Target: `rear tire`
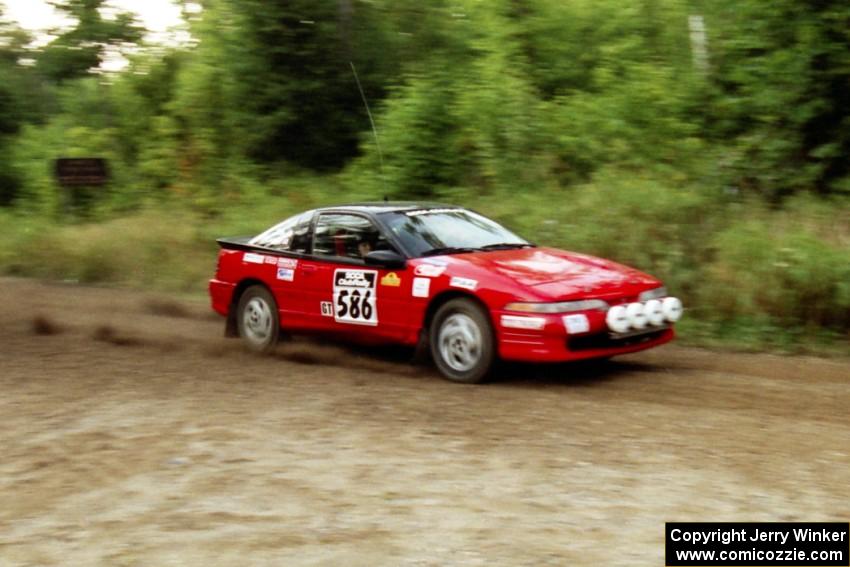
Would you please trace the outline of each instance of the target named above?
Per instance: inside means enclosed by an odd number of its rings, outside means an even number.
[[[278,341],[280,334],[279,316],[276,301],[268,288],[258,285],[247,288],[239,299],[236,316],[236,321],[239,335],[250,350],[261,353],[268,353],[274,349]]]
[[[495,341],[492,326],[487,312],[478,304],[471,299],[459,298],[448,301],[437,310],[429,330],[429,340],[432,357],[442,376],[452,381],[471,384],[484,382],[489,376],[495,357]]]

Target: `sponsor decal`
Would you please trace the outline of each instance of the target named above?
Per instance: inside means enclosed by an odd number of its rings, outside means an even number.
[[[586,315],[582,314],[574,314],[572,315],[566,315],[562,317],[564,325],[568,334],[577,334],[589,332],[589,321]]]
[[[336,322],[349,324],[368,325],[374,326],[378,324],[378,318],[376,301],[378,277],[378,272],[374,270],[337,269],[334,273],[333,300],[334,304],[334,318]]]
[[[322,316],[329,317],[334,316],[333,303],[328,301],[321,301],[320,304],[321,312]]]
[[[243,262],[247,263],[262,264],[264,263],[264,255],[255,253],[247,252],[243,254]]]
[[[295,270],[291,268],[285,268],[277,267],[277,279],[285,281],[293,281],[294,279]]]
[[[438,258],[433,258],[427,257],[421,259],[421,262],[438,266],[447,266],[448,262],[446,260]]]
[[[438,277],[444,273],[446,269],[445,265],[420,264],[416,267],[415,272],[415,276]]]
[[[450,286],[453,287],[470,290],[475,290],[478,284],[477,280],[459,277],[452,277],[450,281]]]
[[[430,287],[431,279],[426,277],[417,277],[413,279],[412,292],[412,296],[415,297],[425,298],[429,297],[430,291]]]
[[[504,328],[512,328],[528,330],[542,330],[544,327],[546,322],[545,318],[541,317],[513,316],[515,315],[501,315],[501,323]]]
[[[380,281],[381,285],[391,287],[399,287],[401,284],[401,280],[395,272],[391,272],[382,277]]]
[[[277,264],[277,259],[273,256],[265,256],[264,259],[265,264]]]
[[[295,269],[298,264],[298,260],[293,258],[279,257],[281,258],[277,258],[277,263],[278,267],[282,267]]]

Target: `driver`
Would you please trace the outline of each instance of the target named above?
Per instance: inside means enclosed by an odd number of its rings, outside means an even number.
[[[370,241],[364,238],[358,242],[358,252],[361,258],[365,258],[368,253],[371,252],[373,248]]]

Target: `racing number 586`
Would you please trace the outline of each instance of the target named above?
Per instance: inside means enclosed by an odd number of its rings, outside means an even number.
[[[359,290],[350,291],[346,290],[339,291],[337,302],[337,316],[340,318],[345,318],[370,320],[372,318],[373,310],[370,300],[371,298],[371,290],[366,290],[362,297]]]

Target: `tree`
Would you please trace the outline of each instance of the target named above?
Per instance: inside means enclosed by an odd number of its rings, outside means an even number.
[[[22,121],[22,115],[19,95],[20,77],[22,70],[18,62],[26,53],[26,46],[31,40],[29,34],[4,19],[3,6],[0,3],[0,206],[8,206],[17,195],[19,183],[10,159],[9,160],[8,138],[17,131]]]
[[[143,37],[144,29],[137,24],[133,14],[126,12],[119,13],[112,19],[105,19],[100,12],[107,0],[57,0],[51,4],[76,20],[75,27],[61,34],[44,48],[38,56],[37,63],[39,71],[54,81],[59,82],[82,77],[102,65],[108,49],[139,42]]]
[[[711,115],[718,139],[735,139],[736,167],[741,184],[775,196],[801,189],[816,189],[822,192],[839,191],[850,192],[850,165],[846,157],[850,152],[850,26],[850,4],[837,0],[801,3],[793,0],[770,2],[751,0],[744,2],[729,0],[713,4],[708,25],[713,48],[713,80],[717,90]]]
[[[237,112],[245,152],[254,159],[267,164],[283,160],[316,169],[337,169],[356,153],[359,133],[368,128],[368,121],[349,63],[354,62],[367,95],[373,103],[383,97],[385,80],[395,65],[384,21],[379,16],[378,9],[365,3],[336,2],[308,0],[233,0],[230,14],[214,7],[207,13],[211,17],[229,17],[233,35],[224,39],[228,42],[227,49],[219,52],[225,59],[218,61],[225,71],[225,78],[232,86],[230,103]],[[219,30],[212,30],[212,39],[222,40]],[[206,37],[200,37],[202,51]]]

